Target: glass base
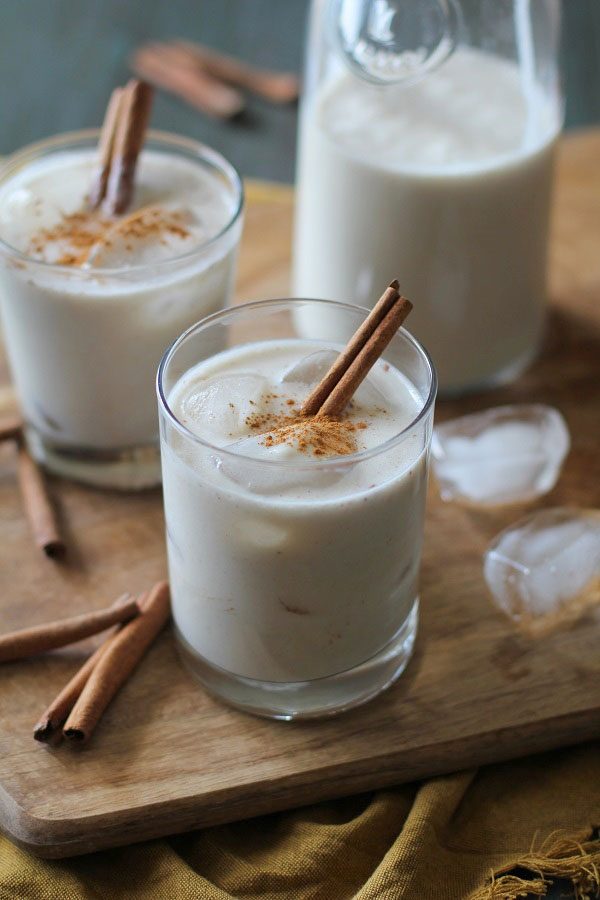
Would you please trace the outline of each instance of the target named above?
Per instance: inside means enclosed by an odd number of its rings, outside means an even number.
[[[158,443],[141,447],[110,450],[92,450],[61,446],[43,437],[34,429],[29,426],[26,430],[27,443],[32,456],[49,472],[85,484],[101,488],[127,491],[147,489],[161,484],[160,452]]]
[[[417,631],[419,602],[417,597],[405,622],[390,642],[372,658],[351,669],[335,675],[302,682],[266,682],[234,675],[209,663],[194,650],[176,629],[181,657],[185,666],[207,691],[217,698],[236,708],[263,717],[287,721],[325,717],[341,713],[368,701],[390,686],[403,672],[412,654]]]

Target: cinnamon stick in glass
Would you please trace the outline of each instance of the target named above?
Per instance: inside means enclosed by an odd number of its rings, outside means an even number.
[[[0,663],[28,657],[65,646],[105,630],[113,625],[127,621],[138,615],[139,608],[136,602],[125,595],[113,605],[106,609],[87,613],[9,633],[0,636]]]
[[[70,741],[83,743],[89,740],[105,709],[139,662],[148,648],[168,621],[170,614],[169,585],[163,581],[153,587],[144,603],[141,615],[119,631],[95,666],[63,729],[63,735]]]
[[[367,342],[356,356],[318,411],[317,416],[339,417],[357,389],[368,374],[371,368],[380,357],[412,309],[412,304],[405,298],[400,296],[376,328]]]
[[[300,414],[306,416],[312,416],[316,414],[346,371],[390,310],[400,297],[399,284],[397,280],[393,280],[383,293],[375,306],[339,355],[323,378],[304,401],[300,410]]]
[[[103,209],[111,215],[119,215],[126,211],[133,197],[135,171],[139,154],[143,146],[152,104],[153,90],[149,84],[138,80],[132,80],[124,87],[119,102],[115,101],[117,108],[116,123]]]
[[[99,141],[97,166],[93,176],[89,197],[91,207],[96,210],[101,204],[105,197],[114,150],[115,138],[123,97],[123,88],[118,87],[113,90],[106,110]]]

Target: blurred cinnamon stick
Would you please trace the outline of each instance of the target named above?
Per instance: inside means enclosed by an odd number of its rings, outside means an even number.
[[[239,114],[245,106],[244,97],[240,92],[224,84],[199,68],[184,54],[179,53],[176,48],[168,45],[148,45],[135,52],[131,60],[132,68],[138,75],[156,86],[176,95],[198,110],[216,118],[231,118]]]
[[[56,514],[51,500],[48,494],[43,472],[29,453],[22,439],[19,437],[17,444],[17,464],[19,484],[25,513],[36,545],[41,548],[48,557],[55,558],[61,557],[65,552],[65,545],[59,530]]]
[[[196,108],[214,117],[231,118],[243,110],[245,102],[242,90],[254,93],[273,103],[290,103],[297,99],[299,92],[299,79],[292,73],[267,71],[253,67],[234,58],[200,45],[184,41],[148,44],[138,49],[131,59],[132,68],[137,74],[156,85],[178,96]]]
[[[124,89],[118,86],[112,93],[105,114],[98,146],[98,158],[89,195],[90,206],[94,209],[100,206],[105,197],[114,149],[117,124],[122,104]]]
[[[22,419],[17,415],[6,414],[1,416],[0,417],[0,442],[11,440],[16,440],[20,438],[23,425]]]
[[[231,56],[219,53],[202,45],[183,41],[177,41],[173,44],[180,52],[185,54],[205,71],[217,79],[244,89],[263,97],[273,103],[283,104],[295,101],[299,94],[299,78],[292,73],[263,70],[249,65]]]
[[[106,211],[113,215],[119,215],[126,211],[130,204],[133,196],[135,171],[139,154],[143,146],[150,115],[153,93],[151,86],[143,81],[131,80],[123,90],[121,97],[117,103],[116,123],[104,204]]]

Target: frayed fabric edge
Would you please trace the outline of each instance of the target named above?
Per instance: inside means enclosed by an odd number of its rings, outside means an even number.
[[[485,886],[469,895],[469,900],[514,900],[530,896],[545,897],[555,878],[571,882],[574,900],[591,900],[600,896],[600,838],[587,831],[569,835],[560,831],[554,831],[538,845],[535,836],[529,853],[515,859],[512,863],[492,872],[489,880]],[[507,872],[514,869],[524,869],[532,873],[530,877],[523,878]]]

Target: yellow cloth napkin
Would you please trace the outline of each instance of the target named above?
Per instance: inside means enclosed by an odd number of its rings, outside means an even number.
[[[0,900],[147,900],[242,900],[444,900],[512,900],[533,888],[539,897],[556,875],[566,875],[583,897],[596,897],[600,865],[600,841],[591,838],[594,827],[600,825],[600,746],[583,746],[351,798],[67,860],[49,861],[37,859],[0,836]],[[502,874],[519,862],[524,865],[516,877]]]

